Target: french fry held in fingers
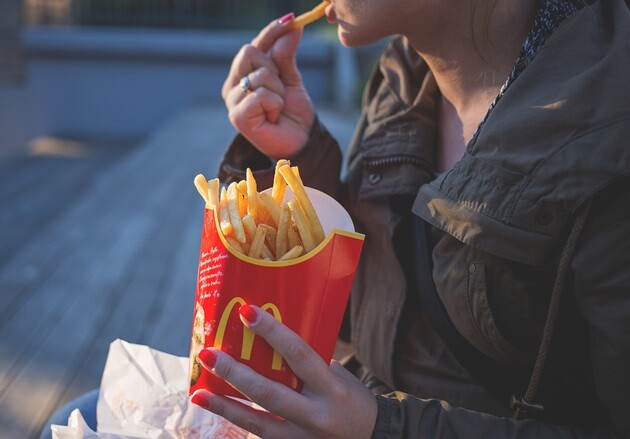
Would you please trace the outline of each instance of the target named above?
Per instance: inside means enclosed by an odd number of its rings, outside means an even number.
[[[309,11],[300,15],[294,20],[293,24],[293,28],[300,28],[305,26],[323,17],[325,12],[325,8],[329,5],[330,1],[325,0]]]
[[[307,194],[297,168],[287,160],[279,160],[276,165],[272,189],[268,191],[258,192],[258,186],[252,171],[248,167],[245,179],[238,182],[233,182],[219,191],[219,179],[207,181],[203,175],[196,176],[193,182],[206,203],[206,207],[214,206],[218,220],[220,232],[224,235],[226,244],[234,251],[255,258],[267,261],[284,261],[297,258],[315,249],[325,238],[321,224]],[[284,202],[286,186],[291,188],[295,199]]]

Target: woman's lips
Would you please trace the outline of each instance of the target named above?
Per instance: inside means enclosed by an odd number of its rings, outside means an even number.
[[[336,15],[334,10],[334,6],[331,2],[325,9],[325,14],[326,18],[329,23],[334,23],[336,20]]]

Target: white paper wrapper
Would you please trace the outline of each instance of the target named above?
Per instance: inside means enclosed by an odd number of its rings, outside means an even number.
[[[225,438],[236,439],[256,437],[220,417],[200,408],[189,401],[188,392],[188,358],[175,356],[157,351],[142,345],[131,344],[121,340],[116,340],[111,344],[102,379],[97,408],[97,432],[92,431],[86,424],[78,410],[74,411],[68,421],[68,426],[52,426],[53,439],[82,439],[95,438],[106,439],[169,438],[204,439]]]

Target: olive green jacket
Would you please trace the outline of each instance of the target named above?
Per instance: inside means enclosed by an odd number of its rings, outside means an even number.
[[[533,61],[508,89],[461,160],[449,171],[434,179],[435,104],[439,91],[427,66],[401,37],[389,42],[365,91],[362,116],[349,149],[345,182],[338,182],[341,158],[337,143],[317,121],[306,148],[290,160],[299,166],[304,182],[341,199],[366,239],[352,294],[350,307],[351,339],[359,359],[386,388],[404,391],[377,397],[379,410],[373,437],[630,437],[630,178],[630,12],[622,0],[602,0],[575,14],[556,30]],[[514,421],[507,401],[475,380],[457,356],[450,352],[412,296],[417,294],[407,277],[415,262],[409,260],[409,210],[432,226],[433,278],[438,297],[455,329],[473,348],[515,378],[506,394],[523,395],[539,346],[561,251],[579,210],[588,198],[594,201],[573,257],[551,350],[539,393],[546,412],[537,419]],[[225,181],[242,178],[246,165],[256,169],[260,186],[270,186],[274,166],[239,135],[225,155],[218,174]]]

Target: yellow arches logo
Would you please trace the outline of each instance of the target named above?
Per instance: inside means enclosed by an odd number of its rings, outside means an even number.
[[[214,348],[221,349],[229,317],[232,311],[236,305],[243,306],[246,302],[240,297],[235,297],[228,303],[221,316],[215,338]],[[249,327],[243,326],[243,339],[241,353],[241,359],[246,360],[250,359],[254,340],[256,335]],[[279,321],[282,322],[280,311],[274,303],[266,303],[260,308],[266,311],[271,311],[272,315]],[[279,353],[274,350],[272,362],[272,370],[281,370],[282,358]]]

